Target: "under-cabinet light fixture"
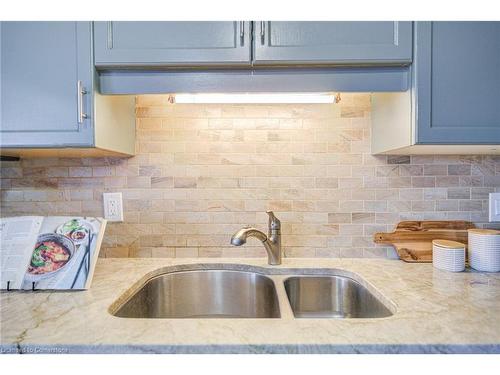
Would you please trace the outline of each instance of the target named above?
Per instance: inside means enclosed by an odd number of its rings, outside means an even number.
[[[233,93],[208,93],[206,94],[201,93],[197,94],[177,94],[173,95],[169,98],[169,102],[174,103],[227,104],[291,104],[295,103],[299,104],[318,103],[338,103],[340,100],[340,94],[328,93]]]

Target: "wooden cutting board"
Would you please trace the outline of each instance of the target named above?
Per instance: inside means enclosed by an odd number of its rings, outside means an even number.
[[[473,223],[466,221],[401,221],[397,226],[394,232],[390,233],[374,233],[374,240],[375,243],[392,245],[396,250],[400,258],[406,262],[421,262],[425,263],[432,262],[432,240],[439,239],[451,240],[467,244],[468,236],[467,229],[476,228]]]

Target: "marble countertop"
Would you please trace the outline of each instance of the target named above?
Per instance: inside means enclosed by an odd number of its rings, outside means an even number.
[[[411,264],[395,260],[355,259],[284,259],[282,266],[268,266],[265,259],[99,259],[91,288],[86,291],[52,292],[5,292],[0,293],[1,353],[285,353],[500,353],[500,273],[491,274],[474,272],[450,273],[434,269],[431,264]],[[378,319],[295,319],[285,300],[280,299],[281,319],[131,319],[115,317],[109,313],[110,309],[129,295],[150,277],[160,272],[176,270],[195,264],[202,268],[222,267],[233,264],[263,272],[289,273],[292,268],[321,268],[323,272],[341,273],[361,281],[395,311],[394,316]],[[284,292],[282,283],[276,283],[277,293]]]

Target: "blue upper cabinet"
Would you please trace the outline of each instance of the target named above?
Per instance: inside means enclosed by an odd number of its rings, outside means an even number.
[[[92,146],[93,140],[92,101],[89,94],[83,94],[85,90],[92,93],[93,83],[93,73],[91,26],[91,22],[0,22],[0,147],[22,148],[78,146],[76,147]]]
[[[97,67],[136,66],[174,66],[179,65],[190,66],[231,65],[250,65],[251,55],[251,49],[250,22],[162,22],[121,22],[95,22],[95,59]]]
[[[349,65],[382,64],[409,64],[412,60],[412,22],[321,22],[255,22],[254,31],[254,64],[345,64]]]
[[[416,39],[416,49],[414,79],[416,110],[416,142],[422,144],[496,144],[500,143],[500,107],[499,103],[500,93],[500,22],[417,22],[415,27]]]

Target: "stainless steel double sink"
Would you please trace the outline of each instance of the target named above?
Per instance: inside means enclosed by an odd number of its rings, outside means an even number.
[[[291,309],[294,318],[381,318],[393,315],[395,308],[387,301],[382,301],[364,285],[350,277],[339,275],[334,272],[327,274],[316,268],[316,274],[309,269],[294,269],[274,271],[265,268],[267,275],[261,272],[244,270],[224,264],[224,268],[202,269],[190,269],[161,273],[147,280],[130,293],[130,297],[109,310],[115,316],[125,318],[188,318],[192,319],[207,318],[282,318],[280,307]],[[280,298],[280,293],[287,296]]]

